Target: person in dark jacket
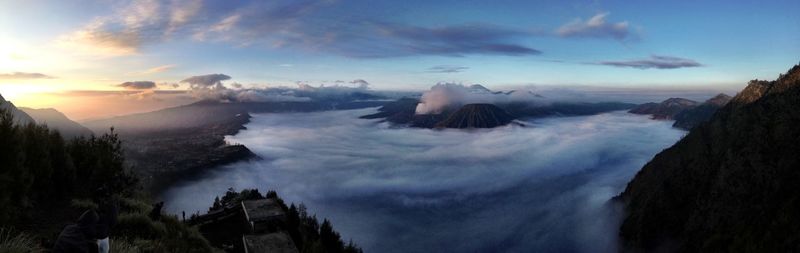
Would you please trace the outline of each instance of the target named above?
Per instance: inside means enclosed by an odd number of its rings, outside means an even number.
[[[93,253],[98,251],[96,239],[96,225],[99,219],[98,214],[93,210],[86,210],[79,218],[77,224],[72,224],[65,227],[59,235],[53,248],[53,253]]]
[[[119,212],[119,205],[114,201],[109,198],[101,202],[99,209],[99,219],[96,225],[95,237],[97,240],[97,245],[100,253],[108,253],[110,249],[110,241],[109,237],[112,230],[117,223],[117,219]]]

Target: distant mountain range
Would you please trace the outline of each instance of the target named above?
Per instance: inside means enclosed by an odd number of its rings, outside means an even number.
[[[714,97],[709,99],[702,103],[683,98],[670,98],[659,103],[646,103],[629,110],[629,113],[637,114],[650,115],[652,119],[661,120],[675,120],[673,127],[688,130],[701,123],[708,121],[716,111],[728,103],[732,99],[728,95],[720,93]]]
[[[611,111],[629,109],[637,105],[628,103],[610,102],[592,103],[570,102],[557,102],[546,104],[534,104],[519,102],[499,104],[470,104],[442,109],[440,113],[432,114],[416,114],[416,110],[419,100],[414,98],[404,98],[389,103],[378,109],[377,113],[362,116],[361,119],[383,119],[390,123],[419,128],[488,128],[506,125],[519,118],[534,118],[552,116],[570,116],[591,115]]]
[[[17,108],[11,102],[7,101],[0,95],[0,108],[10,110],[14,117],[17,124],[26,124],[30,123],[43,124],[47,125],[51,129],[56,130],[67,139],[82,136],[89,137],[94,133],[87,128],[76,122],[71,120],[62,113],[52,108],[36,109],[23,107]]]
[[[52,108],[36,109],[24,107],[18,108],[30,116],[39,124],[44,124],[51,128],[58,130],[61,134],[67,138],[82,136],[87,137],[91,136],[93,132],[84,126],[68,118],[62,113]]]
[[[620,196],[614,199],[625,207],[620,233],[625,251],[638,252],[800,252],[800,158],[800,87],[800,65],[796,65],[774,81],[751,81],[748,86],[715,113],[709,121],[696,126],[679,142],[658,154],[642,168]],[[724,104],[725,96],[707,103]]]
[[[323,98],[316,101],[294,102],[234,102],[202,101],[186,105],[163,109],[151,112],[134,114],[86,122],[84,124],[98,133],[107,132],[110,127],[114,127],[122,139],[128,161],[142,177],[145,185],[151,192],[158,193],[180,180],[190,180],[201,175],[211,168],[242,160],[257,158],[247,147],[239,144],[230,144],[225,141],[225,135],[234,135],[249,122],[251,113],[271,113],[304,112],[372,107],[384,105],[386,101],[373,100],[363,101],[357,99],[366,98],[375,98],[362,95],[352,95],[343,99]]]
[[[684,110],[674,116],[675,122],[672,127],[688,130],[700,124],[709,120],[715,112],[727,104],[731,99],[733,98],[725,94],[719,94],[714,97],[695,107]]]
[[[678,114],[683,111],[697,106],[699,103],[692,100],[681,98],[670,98],[659,103],[646,103],[635,107],[629,111],[630,113],[637,114],[651,115],[652,119],[665,120],[671,120]]]
[[[345,101],[331,100],[300,102],[237,102],[231,103],[206,100],[186,105],[168,108],[150,112],[133,114],[84,122],[86,126],[95,131],[106,131],[113,126],[121,133],[136,133],[159,132],[200,127],[212,125],[226,124],[228,122],[238,122],[237,117],[244,117],[251,113],[303,112],[345,109],[352,109],[381,106],[387,102],[383,101]]]

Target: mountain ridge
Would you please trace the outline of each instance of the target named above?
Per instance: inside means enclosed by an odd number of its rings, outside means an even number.
[[[514,119],[521,118],[532,118],[554,116],[574,116],[591,115],[606,112],[620,110],[627,110],[637,105],[633,104],[616,102],[599,102],[595,103],[581,102],[555,102],[547,104],[533,104],[522,102],[512,102],[514,103],[492,104]],[[393,102],[387,103],[383,106],[375,113],[361,116],[360,119],[382,119],[387,122],[399,125],[406,125],[411,127],[432,129],[437,128],[437,124],[446,120],[454,113],[458,111],[463,106],[449,106],[441,109],[441,112],[433,114],[416,114],[416,107],[420,100],[415,98],[402,98]]]
[[[733,98],[725,94],[721,93],[705,101],[701,104],[695,107],[684,110],[675,115],[673,127],[689,130],[695,126],[699,125],[700,123],[708,121],[713,115],[718,110],[727,104],[732,99]]]
[[[70,119],[61,112],[53,108],[45,108],[37,109],[25,107],[20,107],[19,109],[29,115],[38,124],[44,124],[59,131],[67,139],[81,136],[88,137],[94,134],[91,130],[80,124]]]
[[[646,103],[635,107],[627,112],[637,114],[647,114],[651,115],[651,118],[659,120],[672,120],[676,115],[685,110],[696,107],[700,104],[695,101],[683,98],[669,98],[659,103]]]
[[[623,205],[625,212],[620,228],[620,234],[624,251],[696,252],[791,252],[800,250],[800,220],[797,216],[800,211],[800,189],[796,182],[800,181],[800,156],[800,130],[796,127],[800,122],[800,65],[796,65],[774,81],[752,81],[710,120],[695,127],[680,141],[658,154],[640,170],[624,191],[614,201]]]
[[[14,118],[14,122],[17,124],[24,125],[30,123],[35,123],[35,120],[29,115],[18,108],[11,102],[4,99],[0,93],[0,109],[4,109],[10,111]]]

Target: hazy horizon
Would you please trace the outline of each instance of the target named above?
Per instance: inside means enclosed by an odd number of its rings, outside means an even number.
[[[137,92],[123,91],[92,91],[82,90],[40,94],[36,93],[30,94],[47,98],[57,98],[42,104],[27,104],[24,99],[22,104],[7,96],[0,89],[0,94],[8,101],[19,107],[28,107],[36,109],[47,108],[53,108],[63,113],[72,120],[82,122],[140,113],[144,113],[177,106],[187,105],[205,99],[189,90],[183,91],[154,91],[144,95]],[[743,83],[740,87],[736,86],[716,89],[709,87],[699,87],[690,89],[682,88],[643,88],[569,85],[560,86],[550,85],[500,86],[494,91],[528,90],[545,94],[555,94],[564,93],[585,99],[581,102],[617,102],[636,103],[659,102],[668,98],[675,97],[685,98],[701,102],[719,93],[724,93],[731,96],[735,95],[747,83]],[[391,98],[400,97],[396,95],[394,90],[370,90],[370,92],[387,95]],[[428,90],[398,90],[404,93],[420,95]],[[491,85],[483,85],[489,88],[495,87]]]

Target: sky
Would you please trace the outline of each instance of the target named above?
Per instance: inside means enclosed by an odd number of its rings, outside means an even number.
[[[64,108],[72,118],[102,117],[101,108],[129,108],[114,113],[147,110],[184,103],[192,99],[155,99],[147,95],[190,89],[189,77],[219,73],[231,77],[224,82],[246,88],[308,85],[347,85],[356,80],[365,80],[373,90],[425,90],[438,82],[479,83],[491,88],[531,85],[554,85],[671,89],[710,88],[741,88],[750,79],[772,79],[798,61],[800,53],[800,2],[796,1],[526,1],[351,1],[340,0],[212,1],[193,0],[143,1],[78,0],[74,1],[8,0],[0,2],[0,94],[20,106]]]

